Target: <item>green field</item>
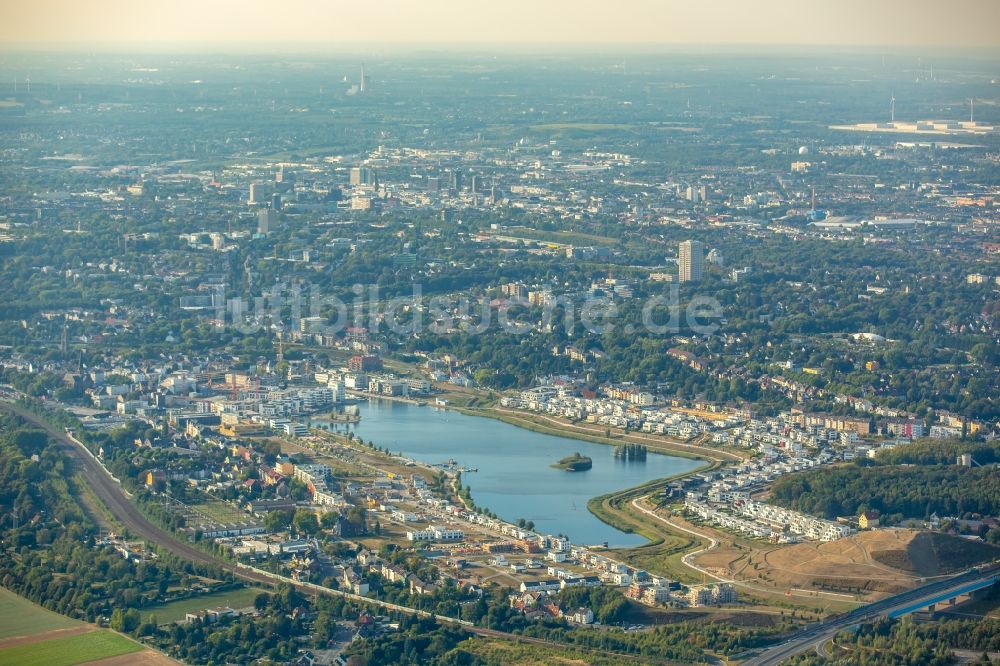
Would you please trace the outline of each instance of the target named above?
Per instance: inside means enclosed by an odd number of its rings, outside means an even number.
[[[0,666],[69,666],[95,660],[141,651],[143,646],[119,634],[104,629],[87,633],[12,647],[0,650]]]
[[[4,588],[0,588],[0,639],[37,633],[80,625],[80,622],[47,610],[27,600]]]
[[[226,524],[249,521],[250,517],[249,515],[220,500],[211,499],[203,503],[193,504],[189,506],[208,520],[215,523]]]
[[[143,621],[147,620],[150,615],[155,615],[158,624],[168,624],[174,622],[183,622],[186,614],[201,610],[223,606],[239,609],[253,606],[254,600],[264,589],[250,587],[218,592],[150,607],[143,610]]]

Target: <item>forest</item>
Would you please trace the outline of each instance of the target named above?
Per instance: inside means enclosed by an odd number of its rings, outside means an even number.
[[[855,631],[840,632],[835,638],[831,656],[825,657],[812,652],[804,653],[792,658],[789,663],[795,666],[897,666],[901,664],[919,664],[923,666],[943,666],[960,663],[953,653],[952,648],[984,653],[972,663],[986,665],[995,664],[986,653],[1000,652],[1000,620],[994,619],[975,620],[943,619],[929,623],[918,623],[909,619],[897,620],[883,619],[871,624],[862,625]]]
[[[971,514],[994,516],[1000,514],[1000,477],[993,468],[966,467],[937,465],[914,467],[861,466],[856,463],[781,477],[772,486],[771,501],[782,506],[830,519],[840,516],[855,516],[864,510],[876,510],[882,513],[884,521],[891,523],[907,518],[928,519],[931,515],[965,517]]]

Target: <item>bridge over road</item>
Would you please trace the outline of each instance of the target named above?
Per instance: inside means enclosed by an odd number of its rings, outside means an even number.
[[[804,628],[788,636],[785,642],[767,649],[758,655],[743,662],[743,666],[774,666],[800,653],[826,642],[838,632],[862,622],[869,621],[881,616],[898,617],[944,603],[948,603],[991,586],[997,582],[1000,565],[994,564],[985,567],[975,568],[943,580],[939,580],[928,584],[856,609],[850,612]]]
[[[922,610],[942,610],[939,604],[944,604],[948,608],[971,598],[975,593],[988,588],[995,584],[999,578],[996,574],[991,577],[968,584],[957,589],[949,590],[933,596],[929,598],[925,598],[901,608],[888,612],[887,617],[896,618]]]

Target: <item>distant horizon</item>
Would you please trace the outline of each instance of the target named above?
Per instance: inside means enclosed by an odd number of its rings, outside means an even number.
[[[576,45],[593,49],[625,44],[633,48],[719,47],[726,45],[1000,50],[996,27],[1000,22],[1000,3],[990,0],[954,0],[945,7],[930,0],[753,0],[704,0],[697,4],[675,0],[621,0],[613,4],[591,0],[510,0],[497,7],[451,0],[369,0],[363,3],[316,0],[286,0],[279,5],[252,0],[173,0],[169,3],[135,3],[124,0],[90,0],[84,3],[67,3],[63,0],[0,0],[0,42],[3,50],[36,50],[71,45],[85,50],[116,51],[138,47],[159,51],[164,48],[233,49],[271,52],[279,45],[292,45],[299,49],[341,50],[362,45],[421,45],[444,49],[506,45],[550,49]]]
[[[831,43],[822,44],[786,43],[675,43],[604,42],[600,43],[568,42],[555,43],[500,41],[454,42],[273,42],[262,44],[249,41],[206,42],[196,41],[167,41],[153,44],[146,42],[116,42],[112,44],[84,42],[41,42],[0,44],[0,55],[28,55],[51,54],[80,55],[287,55],[292,56],[359,55],[364,52],[393,54],[402,53],[502,55],[554,55],[567,54],[656,56],[661,55],[722,55],[745,54],[776,55],[792,53],[825,54],[829,53],[867,55],[904,56],[969,56],[1000,57],[1000,43],[995,46]]]

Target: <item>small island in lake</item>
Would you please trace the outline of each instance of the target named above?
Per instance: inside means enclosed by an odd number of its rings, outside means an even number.
[[[592,459],[577,452],[570,456],[563,458],[556,463],[552,467],[569,471],[580,471],[592,469]]]

